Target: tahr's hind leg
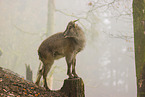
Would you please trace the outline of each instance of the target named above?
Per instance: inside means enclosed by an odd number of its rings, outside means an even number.
[[[43,66],[42,69],[40,69],[37,75],[37,78],[35,84],[38,85],[39,85],[40,80],[43,73]]]
[[[46,60],[48,61],[44,62],[44,67],[43,76],[43,80],[44,86],[48,91],[49,89],[47,85],[47,79],[46,79],[48,72],[49,72],[54,61],[55,60]]]

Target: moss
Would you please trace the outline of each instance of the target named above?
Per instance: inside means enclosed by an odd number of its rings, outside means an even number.
[[[145,0],[134,0],[133,3],[133,16],[134,32],[134,36],[135,52],[135,57],[136,69],[137,83],[137,87],[138,97],[142,97],[143,94],[144,96],[145,97],[145,90],[144,92],[145,84],[144,86],[145,82],[143,81],[141,84],[144,84],[140,86],[140,84],[141,80],[144,80],[145,73],[144,68],[145,70],[145,35],[144,33],[145,29],[143,24],[142,21],[145,20],[145,12],[144,14],[145,8]]]

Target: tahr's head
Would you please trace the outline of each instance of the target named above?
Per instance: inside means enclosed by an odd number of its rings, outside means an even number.
[[[66,38],[69,37],[73,37],[77,35],[77,29],[76,31],[77,25],[74,23],[77,22],[79,19],[72,21],[69,22],[66,29],[63,34],[64,34],[65,39]]]

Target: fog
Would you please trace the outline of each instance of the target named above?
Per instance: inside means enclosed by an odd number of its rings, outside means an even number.
[[[136,77],[135,73],[134,50],[134,45],[132,21],[132,0],[54,0],[55,7],[54,22],[54,32],[49,33],[51,35],[57,32],[63,32],[65,29],[69,21],[77,19],[81,19],[76,23],[84,30],[86,37],[87,42],[84,50],[77,55],[77,65],[76,67],[78,75],[82,78],[85,84],[85,91],[86,97],[136,97]],[[0,57],[0,66],[11,70],[19,74],[23,77],[25,77],[25,64],[29,64],[33,72],[33,81],[35,81],[38,69],[40,62],[37,52],[38,48],[42,41],[46,38],[45,34],[47,30],[48,12],[48,0],[0,0],[0,50],[2,51],[2,55]],[[52,89],[56,90],[62,88],[63,80],[67,78],[66,70],[67,66],[64,58],[60,59],[61,60],[56,60],[51,70],[53,74],[52,78],[53,82]]]

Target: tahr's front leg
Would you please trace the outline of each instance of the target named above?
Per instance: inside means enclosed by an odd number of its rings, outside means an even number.
[[[76,62],[76,58],[74,58],[72,64],[72,73],[74,76],[74,78],[78,78],[78,75],[76,73],[76,68],[75,70]]]
[[[69,79],[72,79],[73,78],[71,70],[72,60],[73,59],[72,54],[68,54],[66,57],[67,67],[67,74],[69,77]]]
[[[69,63],[68,65],[67,63],[68,69],[67,70],[67,74],[69,77],[69,79],[72,79],[73,77],[71,71],[71,63]]]

